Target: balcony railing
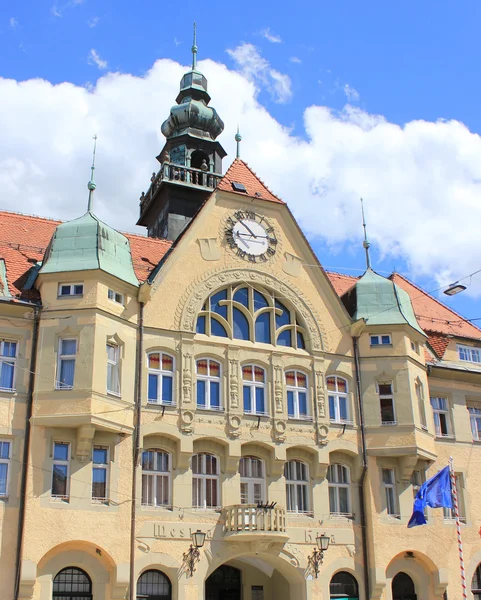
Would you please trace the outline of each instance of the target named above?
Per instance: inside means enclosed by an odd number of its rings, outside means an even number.
[[[269,508],[260,508],[255,504],[243,504],[224,507],[223,510],[225,522],[224,530],[225,534],[239,533],[240,534],[255,534],[256,536],[264,534],[285,534],[286,530],[286,512],[284,508],[277,507]]]

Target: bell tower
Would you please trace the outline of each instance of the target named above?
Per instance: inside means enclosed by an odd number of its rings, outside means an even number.
[[[207,80],[197,68],[196,28],[194,23],[194,40],[192,48],[192,68],[182,77],[179,93],[167,119],[161,126],[162,134],[166,137],[166,142],[157,159],[161,165],[158,173],[153,173],[149,190],[140,197],[140,216],[137,224],[147,227],[149,237],[162,237],[173,241],[179,236],[204,201],[213,191],[222,177],[222,159],[226,156],[226,152],[216,138],[223,132],[224,124],[214,108],[209,105],[210,97],[207,91]]]

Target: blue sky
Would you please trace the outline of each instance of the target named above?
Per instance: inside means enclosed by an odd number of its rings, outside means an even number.
[[[250,164],[291,206],[306,230],[323,264],[357,275],[363,264],[359,207],[353,200],[363,194],[373,243],[374,264],[382,273],[397,269],[430,290],[481,268],[481,253],[476,239],[481,220],[477,162],[481,163],[479,96],[481,91],[479,28],[481,5],[477,2],[385,2],[309,1],[295,5],[285,2],[202,3],[111,0],[32,0],[23,2],[4,0],[0,8],[0,77],[18,82],[40,78],[54,85],[68,82],[95,95],[100,77],[108,83],[108,73],[131,74],[137,82],[149,77],[156,59],[168,59],[185,66],[189,60],[193,20],[197,21],[199,57],[226,66],[230,77],[206,63],[214,104],[226,122],[226,137],[240,120],[244,135],[243,150]],[[276,188],[276,165],[259,156],[260,141],[254,139],[255,132],[275,155],[284,138],[290,141],[284,160],[300,160],[296,173],[302,173],[302,161],[329,136],[331,140],[342,129],[343,152],[329,148],[329,167],[323,177],[316,177],[315,164],[310,166],[309,202],[296,197],[296,187]],[[0,162],[11,159],[10,142],[20,156],[34,156],[32,146],[50,145],[48,126],[33,132],[30,126],[31,136],[39,135],[34,143],[23,134],[0,141]],[[361,141],[356,131],[352,143],[359,144],[359,153],[336,170],[351,146],[345,127],[359,125],[366,133],[379,114],[389,127],[381,144]],[[376,160],[368,160],[374,153],[382,154],[402,128],[410,150],[392,156],[397,168],[387,184],[378,183],[384,167]],[[465,293],[447,302],[470,318],[481,317],[479,274]],[[227,106],[230,92],[231,73],[242,75],[249,109],[237,115],[219,111],[219,106]],[[41,121],[53,100],[34,102],[46,89],[36,88],[21,104]],[[117,94],[116,103],[135,103],[135,91],[125,76],[109,96]],[[404,196],[395,194],[397,189],[417,190],[419,201],[404,207],[412,212],[411,221],[397,215]],[[338,239],[332,235],[331,197],[337,219],[348,218],[350,224]],[[326,226],[312,227],[313,198],[322,199]],[[369,181],[362,177],[347,190],[345,180],[354,177],[357,163],[370,172]],[[150,120],[159,144],[158,127],[168,113],[160,100],[158,116]],[[179,78],[176,71],[164,85],[173,103]],[[430,224],[423,239],[410,228],[410,223]],[[232,139],[219,138],[229,151],[226,166],[233,157]],[[42,214],[50,214],[56,204],[45,198]],[[73,153],[62,168],[75,170],[77,163]],[[72,148],[59,150],[58,140],[51,149],[63,158]],[[439,121],[458,121],[462,126],[441,127]],[[418,174],[404,178],[407,162]],[[17,210],[30,213],[29,206],[15,203]],[[57,140],[63,133],[52,126],[52,136]],[[49,176],[48,166],[39,163],[38,169]],[[51,175],[58,178],[59,157]],[[165,63],[157,67],[165,72],[171,67]],[[436,198],[439,194],[441,210],[437,212]],[[455,180],[452,194],[445,189]],[[415,141],[406,132],[416,130]],[[324,161],[326,151],[323,147],[319,161]],[[126,222],[117,222],[124,229],[130,228]],[[400,225],[389,223],[390,214]],[[61,98],[65,107],[69,94]],[[140,100],[135,111],[143,111]],[[275,87],[276,76],[283,86]],[[58,216],[69,218],[68,210]],[[102,216],[108,220],[108,206]],[[426,180],[419,178],[426,169]],[[454,228],[458,239],[451,239]],[[144,160],[153,159],[153,151]],[[94,104],[87,112],[94,114]]]

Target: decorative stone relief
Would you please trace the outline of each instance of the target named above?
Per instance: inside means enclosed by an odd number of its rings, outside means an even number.
[[[184,353],[183,356],[182,386],[183,394],[183,404],[190,404],[192,399],[192,355],[188,353]]]
[[[239,437],[241,433],[241,426],[242,422],[240,417],[236,415],[230,415],[228,419],[228,425],[229,435],[232,437]]]
[[[238,408],[239,401],[238,388],[238,371],[239,365],[238,361],[234,359],[229,359],[230,369],[229,378],[230,400],[230,408]]]
[[[327,443],[326,439],[328,435],[329,430],[327,426],[325,425],[318,425],[317,428],[318,445],[324,445]]]
[[[198,241],[202,258],[207,261],[216,261],[220,259],[221,254],[219,246],[216,238],[199,238]]]
[[[183,432],[189,434],[193,433],[194,429],[194,413],[189,410],[185,410],[181,412],[181,428]]]
[[[274,397],[275,401],[276,413],[283,413],[283,371],[282,367],[278,366],[274,366],[275,379],[274,384]]]
[[[316,370],[315,374],[316,376],[316,396],[318,411],[318,416],[321,418],[325,418],[326,414],[325,407],[325,398],[324,381],[323,372]]]
[[[285,421],[281,420],[277,420],[275,421],[274,430],[274,434],[277,441],[285,441],[286,437],[286,435],[287,425]]]
[[[285,251],[284,256],[285,259],[282,265],[282,268],[285,273],[294,277],[299,277],[302,263],[302,259],[291,253]]]

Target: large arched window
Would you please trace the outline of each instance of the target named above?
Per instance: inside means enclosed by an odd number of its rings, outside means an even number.
[[[148,402],[155,404],[175,404],[173,397],[173,383],[174,361],[173,357],[167,354],[159,352],[152,352],[148,354]]]
[[[312,418],[309,413],[308,392],[308,379],[306,374],[300,371],[292,370],[285,373],[287,392],[288,417],[294,419],[311,420]]]
[[[221,387],[221,367],[218,362],[208,358],[203,358],[196,361],[197,384],[196,388],[197,392],[197,407],[200,408],[214,410],[222,410]]]
[[[326,380],[329,402],[329,413],[331,422],[340,423],[348,423],[352,421],[350,415],[348,399],[348,388],[346,379],[336,376],[329,376]]]
[[[241,479],[240,486],[242,504],[257,504],[266,501],[265,492],[265,485],[264,464],[262,460],[256,457],[250,456],[240,458],[239,470]]]
[[[393,600],[417,600],[417,596],[415,590],[415,586],[413,581],[409,575],[404,572],[398,572],[392,581],[392,596]]]
[[[208,509],[216,508],[220,505],[219,482],[219,460],[217,456],[206,453],[199,453],[192,456],[192,501],[193,507]]]
[[[171,589],[171,583],[168,577],[160,571],[156,570],[147,570],[139,578],[137,584],[137,599],[141,598],[149,600],[171,600],[172,596]]]
[[[251,414],[264,415],[268,413],[268,411],[265,405],[265,371],[263,368],[256,365],[245,365],[242,367],[243,381],[243,393],[244,413]]]
[[[171,506],[171,455],[159,449],[151,449],[142,452],[142,505],[155,507],[160,506],[168,507]]]
[[[472,579],[471,587],[471,591],[474,597],[474,600],[481,600],[481,564],[479,564],[476,569]]]
[[[53,581],[53,600],[92,600],[92,585],[90,577],[81,569],[74,567],[67,567],[59,572],[55,577]]]
[[[285,464],[284,473],[286,481],[286,500],[288,512],[297,513],[302,513],[309,512],[308,474],[308,464],[297,460],[291,460]]]
[[[333,576],[330,583],[330,600],[339,599],[345,599],[356,600],[359,598],[358,585],[357,581],[354,576],[347,572],[341,571]]]
[[[215,336],[293,347],[299,349],[305,349],[304,330],[295,311],[288,308],[269,291],[243,284],[229,286],[211,295],[204,304],[197,320],[197,333]]]
[[[346,466],[339,464],[333,464],[328,467],[327,477],[329,484],[329,492],[330,514],[333,515],[351,515],[350,481],[349,470]]]

